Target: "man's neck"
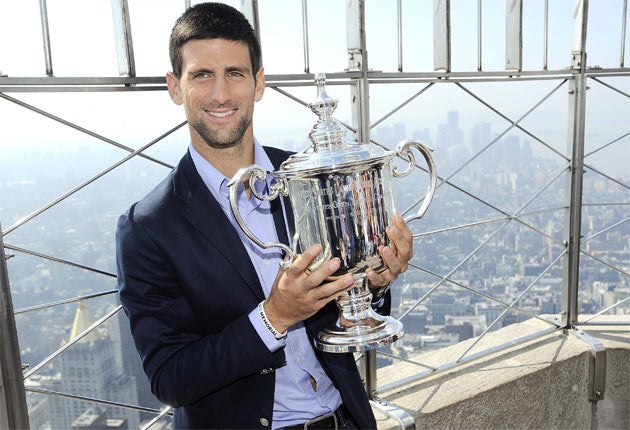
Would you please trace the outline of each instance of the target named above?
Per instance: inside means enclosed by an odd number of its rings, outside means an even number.
[[[226,148],[217,148],[211,147],[204,143],[200,144],[192,143],[198,153],[227,178],[233,177],[240,168],[253,164],[255,160],[253,139],[248,143],[244,141],[237,145]]]

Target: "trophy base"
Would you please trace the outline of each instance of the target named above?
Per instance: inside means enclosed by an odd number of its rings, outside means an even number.
[[[374,349],[394,342],[400,338],[403,334],[403,324],[399,321],[389,316],[382,316],[371,310],[369,310],[367,315],[357,323],[353,324],[346,320],[342,317],[336,326],[327,328],[320,332],[315,342],[318,349],[327,352],[338,353],[353,352],[357,352]]]

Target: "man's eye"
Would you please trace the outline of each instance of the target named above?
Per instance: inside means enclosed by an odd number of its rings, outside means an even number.
[[[239,78],[244,76],[245,75],[241,72],[237,71],[232,71],[228,73],[228,76],[231,77]]]
[[[199,72],[194,75],[194,78],[199,79],[205,79],[211,76],[210,75],[208,72]]]

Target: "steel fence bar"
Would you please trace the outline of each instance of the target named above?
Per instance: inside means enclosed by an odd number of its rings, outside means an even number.
[[[522,218],[543,213],[550,212],[554,212],[563,210],[567,209],[567,206],[555,206],[557,207],[553,207],[536,210],[528,212],[525,212],[520,215],[519,218]]]
[[[103,271],[98,269],[76,263],[72,262],[56,257],[30,250],[7,244],[3,245],[6,249],[10,249],[14,251],[23,253],[43,259],[66,265],[88,271],[111,277],[116,277],[116,275],[110,272]]]
[[[509,224],[510,220],[507,220],[491,233],[478,245],[453,268],[444,276],[426,293],[411,306],[399,317],[400,319],[404,318],[435,291],[440,286],[446,281],[458,270],[497,234]]]
[[[262,47],[259,13],[258,0],[240,0],[240,10],[246,17],[250,23],[254,30],[257,39]],[[263,62],[264,64],[264,57]]]
[[[39,0],[40,18],[41,23],[42,35],[44,54],[46,73],[47,76],[53,76],[53,71],[51,50],[50,41],[50,31],[48,19],[47,6],[46,0]]]
[[[630,201],[628,202],[612,202],[592,203],[583,203],[584,208],[585,207],[599,207],[620,206],[628,206],[630,205]]]
[[[583,321],[578,321],[578,325],[584,325],[586,324],[593,319],[602,315],[613,309],[614,309],[620,306],[625,303],[630,301],[630,296],[627,297],[610,306],[594,315],[590,316],[590,317]],[[615,322],[614,325],[620,324],[621,323]],[[600,324],[599,322],[597,323],[593,323],[596,324]]]
[[[482,71],[482,12],[482,0],[477,0],[477,71]]]
[[[556,326],[547,328],[509,341],[491,348],[486,349],[470,355],[464,358],[460,362],[451,361],[435,367],[434,370],[430,370],[418,373],[412,376],[389,383],[379,387],[380,392],[396,389],[400,387],[420,380],[430,375],[434,375],[444,371],[453,369],[492,354],[500,352],[504,350],[536,339],[551,334],[563,328]]]
[[[589,79],[593,80],[610,89],[626,97],[630,98],[630,94],[627,93],[618,88],[603,81],[597,77],[591,76],[590,75]]]
[[[391,354],[379,349],[376,350],[376,351],[378,355],[384,356],[387,357],[411,364],[431,370],[436,370],[436,367],[424,364],[413,360],[408,358],[402,357],[392,354]]]
[[[585,159],[586,158],[603,149],[617,142],[630,135],[630,131],[626,133],[617,138],[614,139],[608,143],[584,155]]]
[[[627,0],[623,0],[621,19],[622,23],[621,24],[621,34],[620,57],[620,67],[624,67],[625,55],[626,24],[627,20],[628,12],[628,4]]]
[[[29,428],[29,420],[27,403],[25,397],[19,342],[15,320],[8,272],[3,244],[3,239],[0,234],[0,428],[13,429]]]
[[[309,103],[281,89],[282,88],[273,87],[273,89],[281,94],[294,101],[304,106],[308,107]],[[344,121],[338,120],[340,124],[341,124],[345,127],[350,131],[352,132],[356,132],[358,130],[345,122]],[[307,151],[310,148],[306,148]]]
[[[438,174],[438,178],[441,182],[436,186],[436,189],[445,184],[449,185],[456,190],[471,198],[500,213],[509,217],[508,213],[490,203],[486,201],[466,190],[462,188],[457,185],[443,179]],[[403,211],[401,211],[401,214],[405,215],[414,209],[418,205],[420,204],[420,199],[412,205]],[[415,166],[420,168],[420,166]]]
[[[433,66],[434,70],[438,71],[450,72],[451,68],[451,0],[433,0]]]
[[[113,407],[117,407],[123,409],[140,411],[141,412],[158,413],[161,411],[154,408],[144,407],[139,405],[135,405],[119,402],[79,395],[34,387],[26,387],[25,391],[46,395],[68,399],[88,402]]]
[[[413,233],[413,239],[425,236],[457,230],[496,222],[510,219],[510,216],[504,216],[495,218],[491,218],[454,226],[417,233]]]
[[[505,49],[505,69],[508,70],[518,71],[522,70],[522,56],[523,34],[522,12],[523,6],[523,0],[506,0],[506,26]]]
[[[402,24],[402,0],[397,0],[396,10],[397,12],[397,45],[398,61],[398,65],[397,70],[402,73],[403,69],[403,47]]]
[[[119,75],[132,77],[136,75],[135,60],[129,11],[128,0],[111,0],[113,22],[118,64]]]
[[[0,93],[85,93],[112,92],[129,92],[152,91],[166,91],[168,87],[164,86],[107,86],[103,85],[95,86],[62,86],[48,85],[44,87],[32,86],[22,85],[24,86],[8,86],[0,84]],[[3,80],[0,77],[0,82]]]
[[[58,77],[54,76],[34,77],[17,77],[0,75],[0,92],[15,92],[26,91],[45,92],[50,91],[59,92],[138,91],[167,90],[164,76],[121,77],[117,76],[97,77]],[[368,70],[366,74],[370,84],[427,83],[439,83],[448,84],[456,82],[466,83],[473,82],[498,82],[539,81],[565,79],[571,79],[575,76],[565,69],[554,70],[522,71],[516,75],[512,72],[500,71],[460,72],[387,72]],[[266,87],[284,87],[313,85],[313,76],[310,72],[299,74],[266,74]],[[584,74],[592,79],[600,77],[628,77],[630,68],[606,69],[596,68],[585,68]],[[353,79],[361,76],[361,72],[354,70],[325,72],[327,79]],[[332,81],[326,83],[334,85]]]
[[[596,168],[590,164],[582,163],[583,167],[591,170],[595,172],[609,180],[627,189],[630,189],[630,185],[624,183],[617,179],[612,177],[609,175]]]
[[[511,120],[476,95],[460,84],[456,84],[467,93],[493,111],[508,121],[511,125],[504,130],[503,132],[498,134],[495,138],[443,179],[440,178],[440,182],[436,187],[436,189],[440,188],[444,183],[450,183],[447,181],[462,170],[469,164],[478,157],[490,147],[498,141],[514,127],[517,127],[547,147],[550,148],[547,144],[530,133],[517,124],[525,118],[545,101],[549,97],[559,89],[566,81],[563,81],[548,93],[537,103],[533,106],[515,122]],[[419,204],[420,199],[403,212],[404,215],[414,209],[413,208]],[[567,158],[553,149],[554,151],[566,159]]]
[[[519,125],[519,123],[551,96],[562,86],[568,81],[564,80],[548,93],[537,103],[516,121],[514,121],[492,106],[460,83],[455,84],[481,103],[511,124],[508,130],[514,127],[517,128],[559,156],[568,161],[568,157],[549,145],[541,139]]]
[[[510,215],[504,211],[493,207],[482,199],[476,198],[479,202],[484,203],[503,214],[504,216],[492,219],[485,220],[457,226],[434,230],[422,233],[414,234],[414,237],[418,237],[464,228],[481,224],[485,224],[506,219],[509,220],[513,220],[547,238],[559,244],[564,243],[545,232],[522,220],[523,217],[528,216],[532,214],[544,212],[551,210],[559,210],[555,208],[540,210],[529,213],[525,213]],[[543,191],[562,176],[567,169],[564,168],[534,196],[539,196]],[[411,209],[407,209],[404,213],[408,213]],[[560,209],[566,209],[566,206],[559,208]],[[449,185],[453,185],[450,182]],[[532,202],[532,199],[528,204]]]
[[[449,278],[466,262],[471,258],[497,234],[507,226],[515,217],[515,215],[513,215],[499,226],[496,230],[491,233],[472,251],[439,281],[422,297],[415,302],[408,310],[404,312],[400,318],[404,318],[408,314],[427,298],[431,294],[448,278]],[[514,213],[517,214],[529,205],[533,201],[560,176],[558,175],[553,178],[536,193],[523,205]]]
[[[186,120],[170,130],[142,147],[134,151],[130,154],[112,165],[103,170],[96,175],[80,184],[74,188],[55,199],[28,215],[22,218],[16,222],[1,234],[6,235],[49,209],[85,187],[110,172],[150,147],[186,124]]]
[[[162,409],[158,415],[151,420],[144,426],[140,429],[143,430],[147,430],[149,429],[160,420],[164,418],[164,417],[168,415],[172,415],[172,407],[168,406],[166,406],[166,407]]]
[[[307,0],[302,0],[302,10],[301,8],[302,16],[302,21],[303,43],[303,52],[304,70],[305,74],[310,72],[309,44],[309,38],[308,15],[308,11]]]
[[[370,129],[372,129],[407,105],[416,98],[422,94],[434,84],[432,83],[427,84],[427,85],[410,97],[393,109],[391,110],[382,117],[376,121],[375,121],[370,125]]]
[[[19,309],[14,311],[15,315],[48,308],[61,305],[72,303],[83,300],[95,298],[112,294],[116,294],[118,292],[117,288],[112,290],[110,290],[91,294],[78,296],[71,298],[42,304]]]
[[[452,279],[448,278],[446,282],[467,290],[488,300],[502,305],[506,307],[510,306],[509,304],[499,299],[477,290],[473,288],[460,283]],[[546,319],[541,317],[531,312],[520,309],[521,308],[514,307],[514,309],[523,314],[535,319],[538,319],[547,323],[551,323]],[[441,278],[441,275],[416,265],[412,263],[409,263],[409,266],[438,278]]]
[[[36,372],[49,363],[55,358],[72,346],[88,334],[121,310],[123,306],[119,305],[104,316],[97,320],[82,332],[54,352],[24,374],[23,379],[27,379]]]
[[[543,62],[542,66],[543,70],[547,70],[548,66],[548,45],[549,37],[548,39],[549,33],[549,5],[548,0],[544,1],[543,36]]]
[[[458,362],[465,357],[468,353],[494,326],[496,324],[503,319],[504,315],[512,309],[514,308],[515,304],[519,302],[544,275],[563,257],[566,251],[563,250],[563,252],[543,270],[515,300],[490,324],[487,327],[480,336],[478,336],[460,356],[460,357],[454,361]]]
[[[626,276],[630,276],[630,273],[627,272],[622,269],[612,265],[598,257],[587,251],[583,249],[580,249],[580,254],[586,255],[592,259],[597,261],[611,269],[617,272]]]
[[[0,93],[0,97],[1,97],[18,105],[62,124],[68,127],[76,130],[128,152],[133,152],[133,149],[87,129],[43,110],[12,97],[2,93]],[[161,161],[145,154],[140,154],[141,157],[147,159],[156,163],[172,169],[174,166]]]
[[[582,238],[582,243],[588,242],[589,241],[597,237],[602,234],[607,232],[627,222],[630,220],[630,217],[626,217],[626,218],[607,227],[595,233],[587,238]]]
[[[575,74],[575,78],[571,80],[568,94],[569,110],[568,114],[569,120],[568,130],[567,151],[570,155],[570,173],[567,177],[565,198],[569,207],[565,219],[563,237],[566,244],[567,253],[563,263],[562,290],[562,312],[563,324],[570,328],[577,322],[579,313],[578,302],[580,267],[581,216],[584,172],[584,146],[586,106],[586,82],[587,78],[584,73],[586,60],[586,41],[588,10],[588,0],[575,0],[575,7],[573,15],[573,35],[571,68]]]

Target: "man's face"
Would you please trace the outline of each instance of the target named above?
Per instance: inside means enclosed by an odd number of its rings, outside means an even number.
[[[203,150],[203,143],[213,148],[223,148],[236,146],[244,142],[253,142],[253,132],[252,121],[255,102],[261,99],[264,89],[264,73],[261,67],[255,78],[252,69],[248,46],[244,43],[220,39],[189,40],[182,48],[183,63],[180,80],[171,73],[167,73],[167,83],[170,95],[174,102],[183,105],[190,126],[193,145],[199,150]]]

